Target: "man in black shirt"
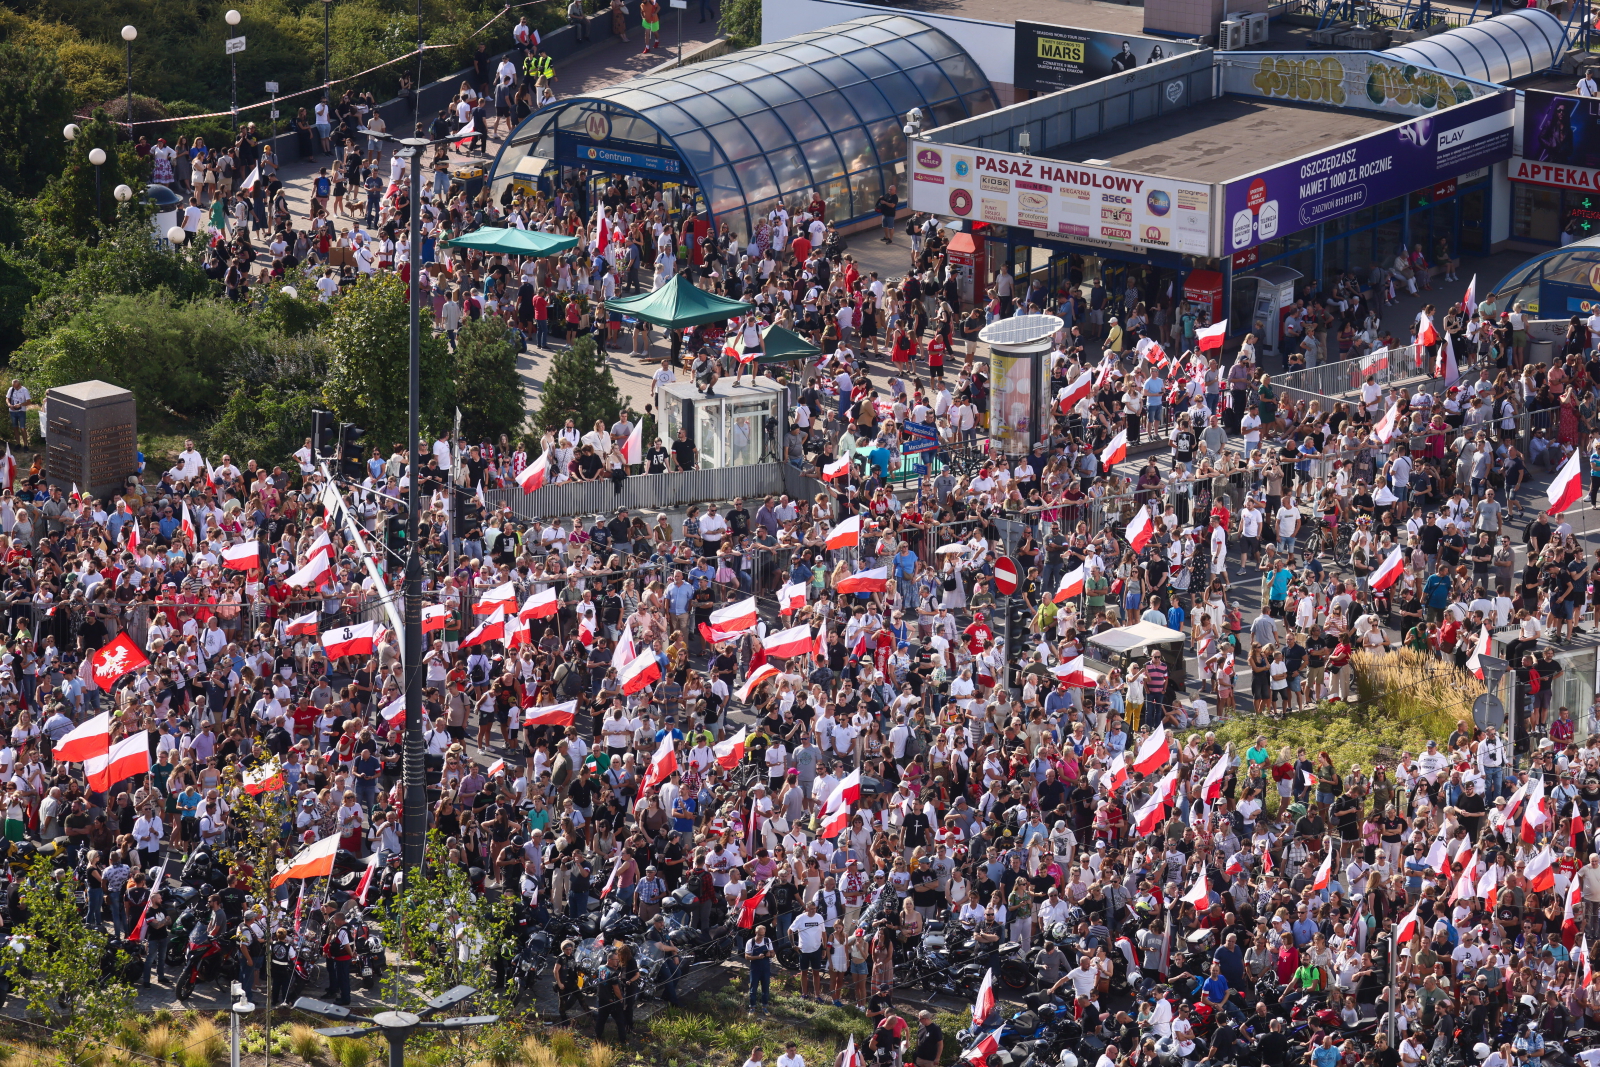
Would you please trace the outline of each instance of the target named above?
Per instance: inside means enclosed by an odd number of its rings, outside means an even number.
[[[1470,839],[1476,840],[1486,809],[1485,797],[1478,792],[1476,779],[1469,779],[1464,782],[1464,789],[1455,806],[1458,813],[1458,822]]]
[[[671,446],[676,470],[684,471],[696,469],[697,453],[695,446],[688,438],[685,429],[679,429],[676,439]]]

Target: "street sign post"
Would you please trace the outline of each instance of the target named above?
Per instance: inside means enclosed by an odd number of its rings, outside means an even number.
[[[900,426],[906,439],[902,446],[902,454],[913,454],[933,450],[939,448],[939,437],[937,428],[931,424],[905,422]]]
[[[241,36],[233,38],[227,39],[225,46],[225,54],[230,55],[246,50],[246,36]]]
[[[994,581],[996,590],[999,594],[1008,596],[1014,594],[1018,587],[1018,567],[1015,561],[1008,556],[1002,556],[994,563]]]

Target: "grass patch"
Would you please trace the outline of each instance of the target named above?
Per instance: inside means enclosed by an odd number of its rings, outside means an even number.
[[[292,1054],[308,1063],[317,1062],[327,1049],[324,1037],[316,1033],[314,1028],[305,1024],[294,1024],[289,1030],[289,1047]]]
[[[175,1062],[176,1055],[183,1043],[183,1039],[168,1022],[163,1022],[152,1026],[145,1034],[143,1052],[150,1057],[161,1062]]]
[[[572,1031],[558,1030],[551,1034],[549,1046],[558,1063],[578,1067],[583,1063],[584,1053]]]
[[[374,1060],[374,1049],[370,1042],[352,1038],[333,1039],[328,1042],[331,1054],[340,1067],[368,1067]]]
[[[212,1019],[207,1018],[198,1022],[183,1039],[183,1048],[177,1053],[178,1061],[185,1067],[215,1067],[226,1058],[228,1050],[227,1037]]]

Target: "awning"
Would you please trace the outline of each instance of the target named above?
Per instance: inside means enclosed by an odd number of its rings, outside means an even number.
[[[763,342],[761,355],[754,361],[758,364],[779,363],[809,359],[820,355],[820,349],[804,338],[784,327],[774,325],[767,328],[762,335]]]
[[[751,306],[741,301],[730,300],[698,289],[681,274],[675,274],[666,284],[651,292],[632,297],[608,300],[606,304],[608,310],[620,312],[666,328],[675,329],[721,321],[745,314]]]
[[[484,227],[470,233],[443,242],[444,246],[475,249],[496,254],[542,257],[556,255],[576,247],[579,239],[575,236],[563,236],[536,231],[504,227]]]

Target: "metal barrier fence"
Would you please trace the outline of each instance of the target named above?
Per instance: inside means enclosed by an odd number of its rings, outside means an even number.
[[[486,491],[486,501],[492,509],[506,503],[520,521],[613,513],[617,508],[640,509],[664,509],[695,503],[730,500],[735,497],[756,497],[785,491],[785,463],[770,463],[664,474],[633,475],[622,481],[619,492],[610,480],[549,484],[528,495],[516,487]]]
[[[1358,392],[1369,375],[1381,386],[1422,375],[1424,371],[1420,348],[1411,344],[1388,349],[1377,349],[1359,358],[1338,361],[1272,376],[1273,387],[1293,394],[1293,398],[1342,399],[1349,394]]]

